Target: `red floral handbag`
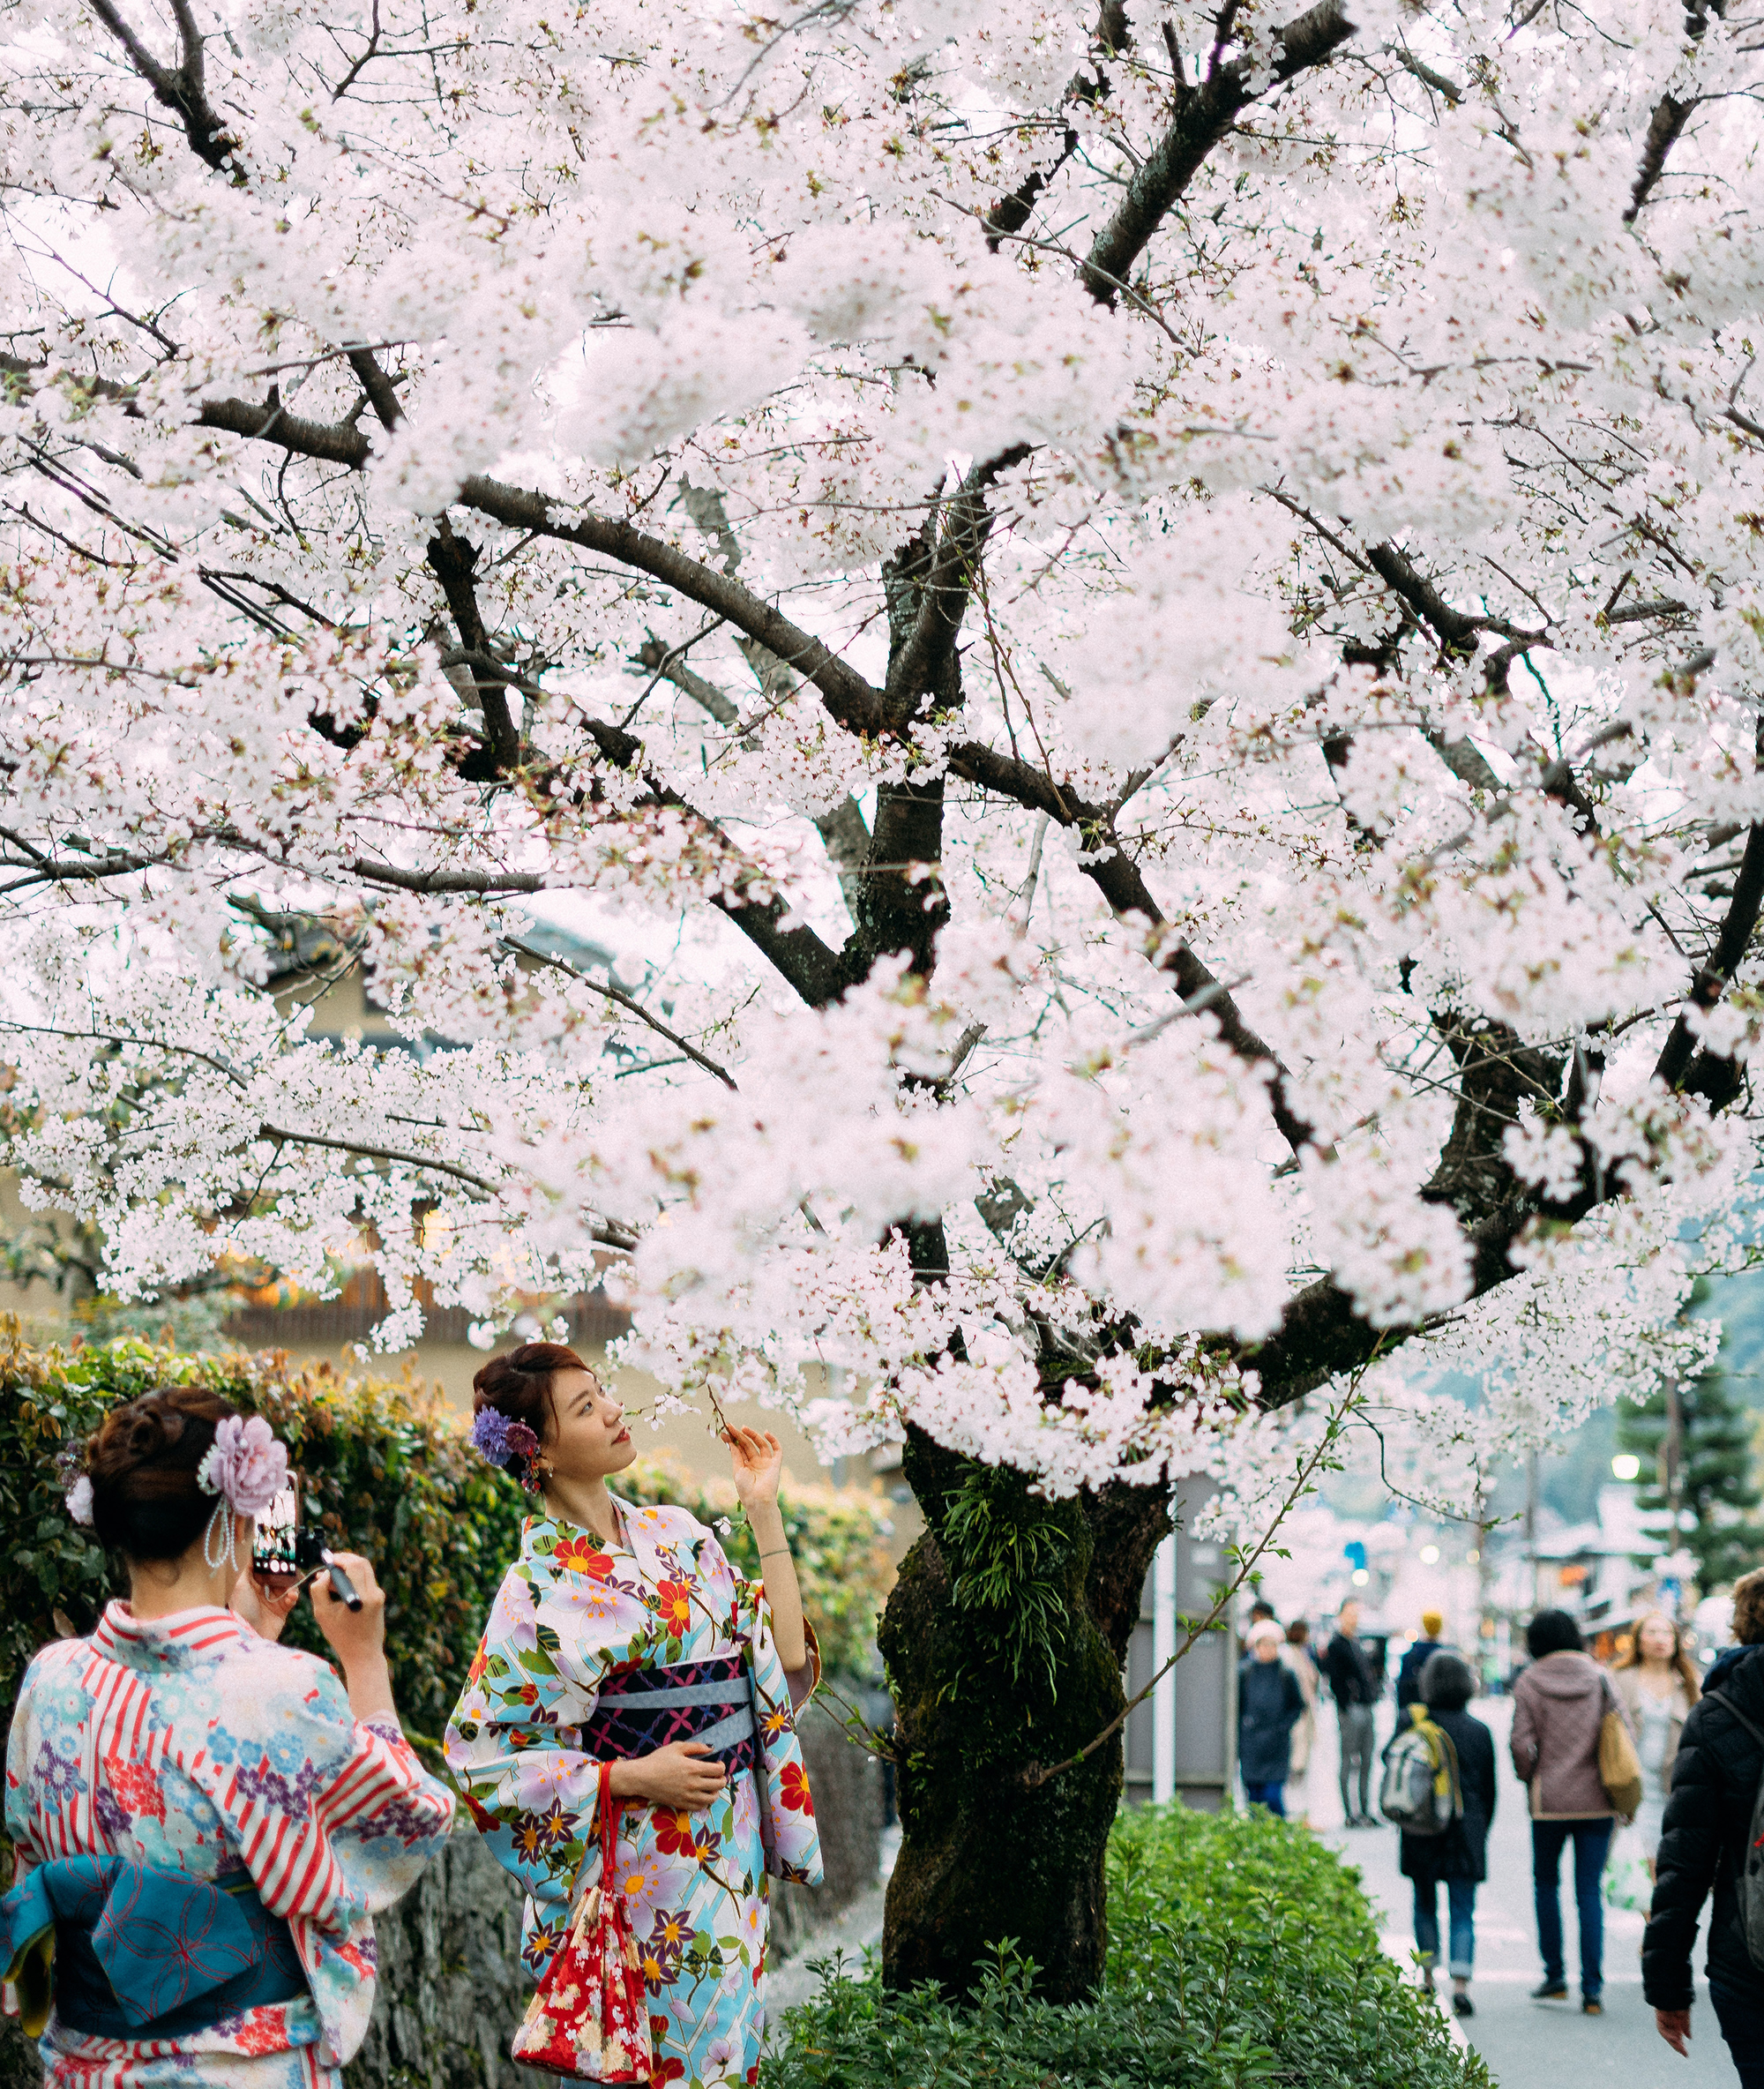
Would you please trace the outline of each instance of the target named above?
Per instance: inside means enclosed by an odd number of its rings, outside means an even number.
[[[513,2060],[564,2076],[611,2084],[647,2084],[652,2078],[652,2051],[645,1983],[624,1898],[617,1889],[617,1831],[620,1808],[610,1793],[610,1764],[601,1765],[598,1803],[601,1881],[579,1899],[567,1934],[542,1978],[511,2046]]]

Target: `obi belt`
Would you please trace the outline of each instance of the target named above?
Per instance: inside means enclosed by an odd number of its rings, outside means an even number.
[[[745,1658],[738,1654],[667,1666],[653,1666],[614,1673],[600,1683],[595,1711],[581,1727],[582,1752],[600,1760],[628,1759],[647,1755],[671,1742],[697,1741],[706,1745],[731,1778],[756,1767],[756,1730]]]
[[[52,2003],[61,2024],[80,2034],[140,2041],[177,2039],[257,2007],[302,1998],[310,1991],[286,1921],[268,1915],[247,1872],[224,1885],[110,1854],[54,1858],[28,1871],[0,1900],[0,1965],[17,1985],[23,2027],[32,2038],[42,2034]]]

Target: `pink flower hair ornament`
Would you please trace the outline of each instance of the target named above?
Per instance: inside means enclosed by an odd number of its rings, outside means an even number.
[[[238,1566],[235,1516],[258,1516],[288,1483],[288,1453],[262,1417],[223,1418],[216,1426],[215,1441],[197,1471],[197,1485],[203,1493],[221,1497],[204,1536],[204,1558],[212,1569],[226,1562]]]

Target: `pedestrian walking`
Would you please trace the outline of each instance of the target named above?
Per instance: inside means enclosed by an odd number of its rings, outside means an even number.
[[[1308,1627],[1303,1619],[1289,1622],[1279,1657],[1298,1683],[1306,1708],[1292,1732],[1289,1768],[1285,1793],[1288,1817],[1309,1829],[1308,1781],[1316,1734],[1316,1704],[1321,1681],[1310,1649]]]
[[[1395,1685],[1395,1701],[1399,1714],[1412,1703],[1421,1701],[1420,1677],[1432,1654],[1441,1650],[1445,1619],[1440,1612],[1430,1609],[1421,1613],[1422,1635],[1401,1658]]]
[[[1336,1706],[1340,1742],[1339,1778],[1344,1824],[1349,1828],[1378,1825],[1369,1808],[1374,1736],[1372,1708],[1380,1688],[1358,1636],[1359,1606],[1350,1599],[1341,1606],[1335,1631],[1326,1651],[1323,1666]],[[1357,1781],[1357,1806],[1352,1796]]]
[[[1252,1626],[1249,1636],[1250,1651],[1240,1665],[1238,1698],[1238,1761],[1247,1798],[1277,1816],[1285,1818],[1284,1786],[1289,1771],[1291,1733],[1306,1709],[1299,1681],[1281,1658],[1285,1636],[1276,1621],[1266,1618]]]
[[[1702,1689],[1677,1621],[1662,1612],[1654,1612],[1639,1620],[1630,1646],[1617,1664],[1611,1679],[1634,1733],[1642,1771],[1643,1796],[1633,1823],[1638,1842],[1651,1878],[1657,1876],[1656,1853],[1663,1828],[1663,1814],[1685,1722]]]
[[[1413,1884],[1415,1950],[1423,1969],[1423,1985],[1431,1994],[1439,1954],[1439,1888],[1446,1888],[1448,1918],[1448,1970],[1453,1981],[1452,2010],[1461,2018],[1475,2014],[1469,1992],[1475,1952],[1474,1914],[1476,1887],[1486,1876],[1486,1844],[1497,1802],[1494,1741],[1487,1726],[1466,1710],[1476,1687],[1469,1665],[1454,1651],[1443,1649],[1432,1652],[1420,1674],[1416,1706],[1399,1718],[1398,1734],[1413,1723],[1416,1707],[1442,1735],[1456,1760],[1461,1809],[1444,1833],[1431,1836],[1400,1831],[1400,1870]]]
[[[1619,1706],[1611,1681],[1584,1650],[1577,1625],[1565,1612],[1546,1609],[1526,1628],[1530,1662],[1514,1684],[1514,1709],[1509,1745],[1514,1771],[1528,1787],[1532,1828],[1535,1908],[1544,1974],[1533,1999],[1566,1999],[1568,1994],[1559,1895],[1560,1862],[1564,1848],[1573,1844],[1574,1887],[1580,1937],[1582,2013],[1603,2014],[1603,1910],[1601,1880],[1616,1816],[1599,1775],[1600,1735],[1604,1716]]]
[[[1739,1643],[1722,1654],[1708,1671],[1700,1697],[1685,1718],[1657,1854],[1656,1879],[1642,1950],[1643,1990],[1661,2034],[1677,2053],[1688,2057],[1693,1995],[1692,1955],[1703,1903],[1714,1895],[1708,1936],[1707,1968],[1711,2002],[1743,2089],[1764,2089],[1764,1977],[1748,1951],[1739,1883],[1745,1879],[1754,1803],[1764,1775],[1764,1569],[1741,1578],[1734,1589],[1733,1633]]]
[[[328,1553],[354,1585],[354,1610],[323,1576],[310,1595],[318,1626],[341,1667],[278,1643],[301,1586],[260,1583],[250,1562],[255,1521],[288,1479],[286,1448],[207,1387],[182,1383],[157,1389],[111,1410],[65,1471],[69,1515],[125,1564],[131,1597],[107,1604],[91,1636],[56,1640],[34,1657],[23,1679],[9,1740],[4,1816],[17,1876],[0,1904],[0,1953],[53,2089],[336,2089],[368,2032],[377,1986],[373,1915],[396,1903],[447,1846],[455,1801],[407,1745],[395,1709],[385,1648],[385,1599],[366,1558]]]

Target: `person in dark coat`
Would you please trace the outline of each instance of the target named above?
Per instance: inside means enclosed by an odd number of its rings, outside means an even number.
[[[1400,1714],[1414,1703],[1421,1702],[1420,1681],[1422,1673],[1433,1654],[1442,1650],[1443,1614],[1434,1609],[1421,1613],[1422,1636],[1410,1646],[1401,1658],[1395,1683],[1395,1701]]]
[[[1336,1703],[1340,1746],[1338,1772],[1345,1827],[1377,1826],[1370,1809],[1370,1786],[1374,1735],[1372,1707],[1381,1689],[1381,1678],[1375,1678],[1365,1650],[1358,1639],[1359,1607],[1351,1599],[1342,1606],[1336,1631],[1326,1649],[1321,1668]],[[1357,1811],[1354,1802],[1354,1781],[1357,1777]]]
[[[1764,2089],[1764,1974],[1753,1964],[1745,1939],[1736,1884],[1747,1858],[1753,1810],[1764,1763],[1764,1569],[1740,1579],[1734,1590],[1733,1630],[1738,1645],[1723,1653],[1708,1672],[1701,1696],[1685,1718],[1658,1848],[1656,1884],[1641,1953],[1644,1992],[1662,2037],[1683,2056],[1691,2037],[1692,1954],[1702,1905],[1713,1895],[1706,1962],[1710,1997],[1743,2089]]]
[[[1292,1730],[1306,1710],[1298,1680],[1280,1658],[1284,1636],[1277,1623],[1265,1619],[1252,1627],[1249,1636],[1250,1653],[1240,1664],[1238,1696],[1238,1763],[1247,1798],[1283,1820],[1285,1816],[1283,1787],[1289,1773]]]
[[[1476,1887],[1486,1876],[1486,1843],[1496,1805],[1495,1751],[1489,1728],[1464,1709],[1475,1692],[1475,1679],[1467,1663],[1454,1651],[1432,1652],[1420,1675],[1420,1701],[1431,1722],[1444,1732],[1456,1753],[1462,1811],[1443,1835],[1430,1837],[1400,1832],[1400,1869],[1413,1884],[1415,1943],[1425,1988],[1431,1993],[1439,1946],[1437,1889],[1443,1883],[1446,1889],[1449,1930],[1449,1969],[1454,1986],[1452,2009],[1461,2018],[1475,2014],[1469,1991],[1474,1960],[1474,1909]],[[1399,1733],[1411,1726],[1412,1714],[1405,1711],[1396,1729]]]

